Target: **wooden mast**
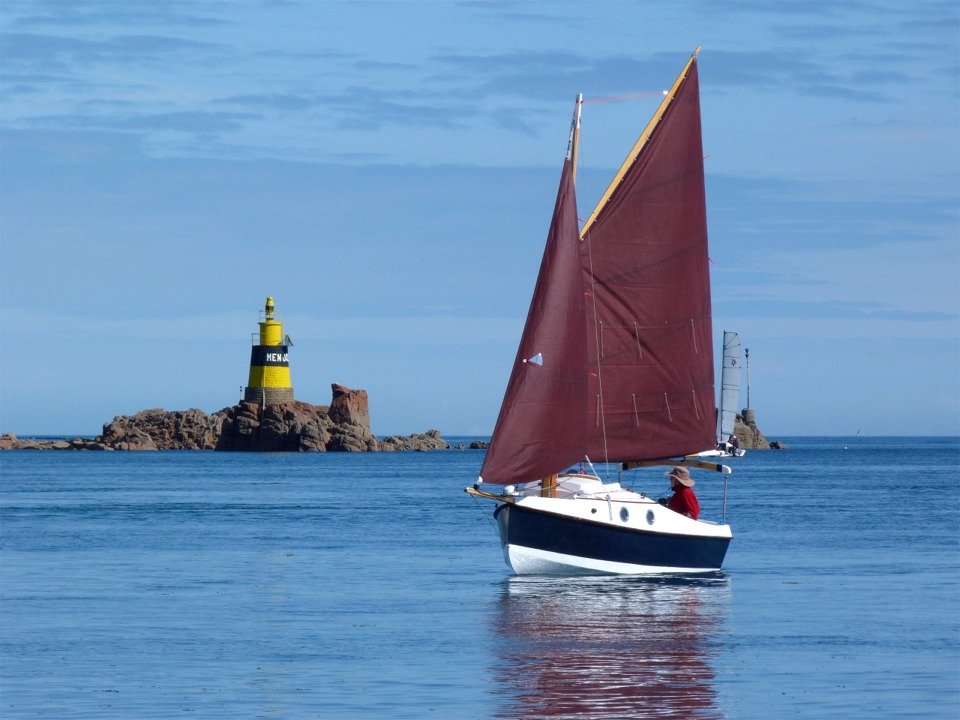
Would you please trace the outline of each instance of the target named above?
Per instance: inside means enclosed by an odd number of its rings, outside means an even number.
[[[582,94],[578,94],[576,99],[574,112],[572,120],[567,152],[566,157],[571,161],[571,177],[575,184],[578,155],[581,109],[583,98]],[[558,474],[553,474],[541,479],[541,496],[555,498],[557,492]]]
[[[582,92],[576,97],[574,115],[571,129],[570,148],[569,155],[572,165],[572,178],[575,185],[579,148],[580,123],[583,98]]]

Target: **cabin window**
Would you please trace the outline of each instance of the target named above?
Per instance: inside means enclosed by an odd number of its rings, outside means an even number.
[[[620,517],[623,522],[627,522],[629,519],[629,510],[625,507],[620,508]]]
[[[649,525],[653,525],[655,521],[655,515],[653,511],[654,510],[648,510],[646,514],[646,518],[647,522]]]

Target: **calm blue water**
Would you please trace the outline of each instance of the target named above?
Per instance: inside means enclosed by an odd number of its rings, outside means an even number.
[[[8,718],[259,717],[324,718],[957,718],[960,711],[960,445],[958,438],[788,438],[790,451],[751,452],[733,462],[727,517],[735,536],[722,574],[699,579],[510,579],[490,517],[492,507],[461,492],[478,474],[483,451],[383,454],[293,454],[4,452],[0,463],[0,717]],[[697,490],[706,516],[720,515],[722,479],[699,473]],[[639,490],[666,491],[662,472]]]

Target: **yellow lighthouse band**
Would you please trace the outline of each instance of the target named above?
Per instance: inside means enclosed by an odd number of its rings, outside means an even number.
[[[288,347],[289,339],[284,335],[282,322],[276,319],[273,298],[268,296],[264,310],[264,318],[259,324],[259,334],[255,338],[251,353],[249,379],[245,394],[245,400],[269,404],[293,401],[293,392],[290,377]]]

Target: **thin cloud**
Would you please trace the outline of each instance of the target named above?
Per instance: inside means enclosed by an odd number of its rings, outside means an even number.
[[[215,52],[222,47],[215,43],[158,35],[122,35],[101,39],[20,33],[4,33],[2,37],[4,64],[26,72],[45,73],[57,73],[95,65],[154,64],[172,56],[195,55]]]
[[[235,95],[214,99],[210,102],[215,105],[227,105],[245,107],[251,107],[279,111],[302,111],[317,105],[319,101],[300,95],[273,93],[267,94],[253,94]]]
[[[192,28],[199,27],[209,28],[227,25],[228,21],[216,15],[223,9],[216,2],[167,3],[126,2],[87,0],[83,2],[64,2],[60,0],[5,0],[4,4],[13,17],[12,24],[17,27],[38,28],[80,28],[89,27],[100,28],[105,25],[139,27],[149,24],[179,25]],[[211,12],[197,12],[205,9]]]
[[[341,93],[318,98],[318,102],[335,118],[334,123],[342,129],[374,131],[390,125],[402,126],[425,125],[448,129],[458,129],[466,126],[466,118],[476,115],[475,109],[455,102],[442,104],[425,101],[415,94],[378,90],[363,86],[350,86]]]

